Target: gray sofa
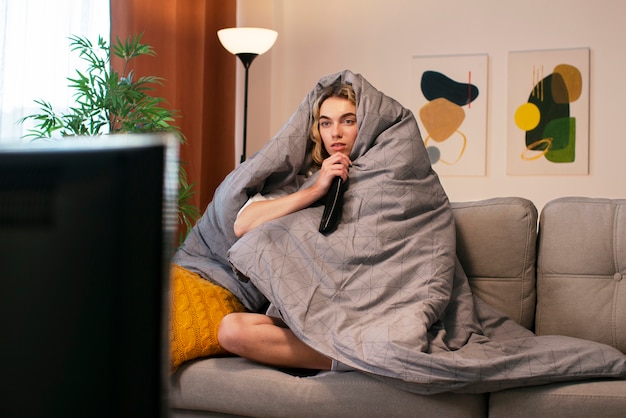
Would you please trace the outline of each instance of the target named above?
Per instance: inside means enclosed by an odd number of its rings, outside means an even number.
[[[561,334],[600,342],[614,346],[626,354],[626,280],[621,280],[626,274],[626,199],[618,200],[569,197],[553,200],[543,207],[540,219],[533,203],[523,198],[497,198],[475,202],[453,203],[457,232],[457,251],[475,294],[519,323],[540,335]],[[275,417],[392,417],[420,416],[430,417],[626,417],[626,380],[592,380],[525,387],[484,394],[443,393],[434,395],[419,395],[403,391],[359,372],[326,372],[311,376],[300,376],[235,357],[201,359],[184,363],[171,378],[170,397],[172,417],[244,416]]]

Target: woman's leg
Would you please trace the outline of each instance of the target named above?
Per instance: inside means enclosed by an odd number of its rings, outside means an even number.
[[[251,360],[279,367],[302,368],[325,370],[331,370],[331,359],[314,350],[297,338],[293,332],[279,319],[262,314],[248,313],[233,313],[225,316],[221,321],[218,332],[218,339],[221,346],[232,353]]]

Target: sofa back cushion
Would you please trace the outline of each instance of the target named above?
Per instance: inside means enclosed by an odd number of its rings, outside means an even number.
[[[453,202],[452,206],[456,224],[457,238],[457,254],[470,282],[473,291],[476,295],[526,328],[532,329],[534,324],[536,293],[535,285],[536,269],[537,209],[531,201],[522,198],[508,197],[491,199],[474,202]]]
[[[557,199],[548,203],[542,211],[539,225],[538,284],[538,305],[536,321],[536,332],[541,335],[560,334],[587,339],[611,345],[626,353],[626,199],[617,200],[569,197]]]

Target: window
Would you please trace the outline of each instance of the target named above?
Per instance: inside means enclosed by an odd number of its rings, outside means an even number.
[[[110,21],[109,0],[0,0],[0,142],[14,141],[26,134],[32,123],[22,125],[17,123],[24,116],[39,112],[39,107],[33,100],[40,99],[50,102],[55,110],[62,112],[72,104],[72,93],[68,87],[67,77],[74,77],[76,68],[81,68],[82,64],[75,53],[69,50],[69,36],[76,35],[87,37],[95,43],[99,35],[108,40],[110,35]]]

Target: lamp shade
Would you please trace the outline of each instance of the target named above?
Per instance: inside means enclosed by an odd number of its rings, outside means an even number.
[[[237,27],[233,28],[222,29],[217,32],[220,41],[226,50],[235,55],[244,53],[260,55],[266,52],[272,47],[276,40],[278,35],[276,31],[270,29],[250,27]]]

